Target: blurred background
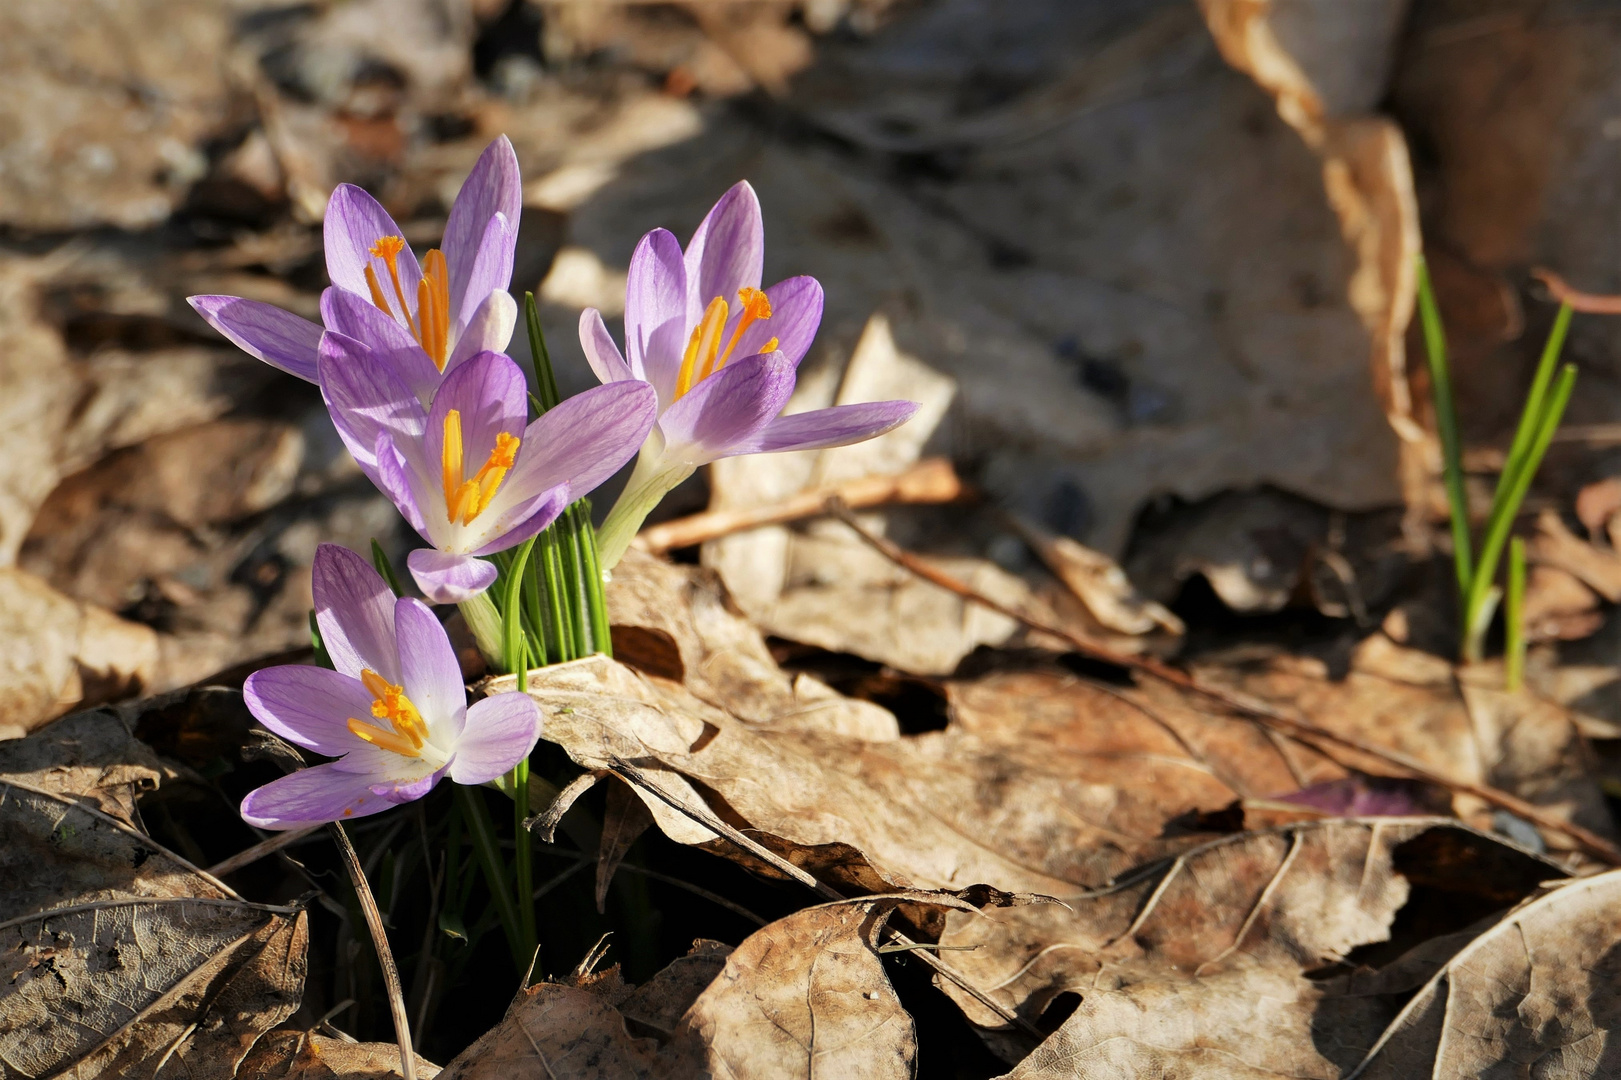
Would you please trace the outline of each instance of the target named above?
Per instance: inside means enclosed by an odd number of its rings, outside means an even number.
[[[1595,293],[1621,287],[1621,6],[1599,0],[945,0],[317,0],[7,0],[0,13],[0,568],[0,727],[16,735],[76,706],[185,685],[307,646],[308,566],[318,540],[409,546],[392,507],[361,478],[332,433],[314,389],[247,358],[214,335],[183,303],[189,293],[238,293],[318,319],[321,211],[334,184],[361,183],[389,207],[419,249],[436,244],[453,196],[480,149],[503,132],[516,145],[526,184],[514,289],[536,291],[564,392],[589,385],[574,328],[582,306],[621,311],[626,262],[639,235],[662,225],[684,238],[728,185],[749,178],[766,209],[766,281],[808,272],[825,284],[828,316],[802,374],[802,402],[912,395],[928,407],[888,467],[943,453],[988,497],[974,512],[920,513],[891,527],[908,544],[956,558],[988,588],[1040,593],[1048,575],[1006,515],[1120,561],[1139,589],[1201,627],[1285,611],[1393,628],[1416,642],[1450,604],[1425,575],[1443,508],[1421,359],[1410,331],[1414,258],[1424,240],[1449,328],[1467,444],[1483,500],[1554,307],[1529,274],[1544,265]],[[893,568],[858,565],[810,528],[775,546],[712,544],[699,557],[721,572],[747,612],[778,636],[924,673],[949,672],[978,644],[1006,641],[1013,628],[961,616],[943,637],[897,643],[888,622],[859,642],[831,623],[894,585]],[[1621,465],[1615,324],[1579,317],[1567,354],[1582,366],[1577,396],[1530,507],[1561,507]],[[1588,639],[1604,619],[1592,580],[1569,573],[1532,583],[1543,640]],[[794,488],[771,469],[702,475],[672,496],[665,517]],[[845,374],[859,341],[871,357],[855,386]]]

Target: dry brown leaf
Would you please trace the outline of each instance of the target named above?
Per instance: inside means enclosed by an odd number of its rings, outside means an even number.
[[[40,791],[70,799],[84,799],[125,825],[134,826],[135,798],[141,793],[155,789],[169,771],[146,745],[134,737],[123,718],[111,712],[94,711],[67,716],[28,738],[0,742],[0,780],[19,780]]]
[[[1616,999],[1621,951],[1615,913],[1621,901],[1621,870],[1563,884],[1524,903],[1454,952],[1401,1011],[1367,1058],[1346,1076],[1395,1080],[1418,1075],[1461,1076],[1532,1075],[1550,1080],[1583,1080],[1617,1075],[1621,1058],[1613,1033],[1621,1023],[1621,1010]]]
[[[1578,537],[1568,529],[1555,510],[1544,510],[1538,517],[1536,534],[1527,546],[1527,556],[1530,561],[1558,568],[1570,573],[1612,603],[1621,601],[1621,556],[1614,551],[1597,547]]]
[[[399,1047],[394,1043],[358,1043],[307,1032],[278,1030],[267,1034],[243,1062],[236,1075],[237,1080],[395,1080],[402,1077]],[[431,1080],[439,1074],[439,1068],[418,1055],[415,1062],[415,1071],[420,1080]]]
[[[949,913],[942,944],[979,946],[953,956],[958,971],[1028,1017],[1038,1015],[1061,993],[1079,994],[1080,1006],[1049,1039],[1009,1075],[1028,1078],[1115,1076],[1337,1077],[1369,1048],[1400,1003],[1307,977],[1307,973],[1343,960],[1353,948],[1389,938],[1396,914],[1419,884],[1446,890],[1444,902],[1469,915],[1511,904],[1560,871],[1555,866],[1445,819],[1391,818],[1301,824],[1216,840],[1106,889],[1065,897],[1065,905],[991,910],[976,918]],[[973,1019],[991,1025],[997,1018],[951,985],[942,985]]]
[[[29,573],[0,568],[0,738],[16,738],[73,709],[132,695],[152,685],[159,675],[159,636],[148,627],[120,619],[98,606],[76,602]]]
[[[615,873],[630,848],[645,830],[652,826],[654,820],[650,811],[629,785],[622,782],[610,782],[602,828],[596,873],[596,901],[598,913],[604,913],[607,894]]]
[[[626,988],[615,969],[568,983],[543,983],[520,993],[501,1023],[446,1067],[442,1080],[637,1080],[717,1077],[756,1080],[809,1080],[812,1076],[912,1077],[916,1053],[914,1026],[889,983],[876,950],[877,937],[892,910],[901,901],[962,903],[916,893],[832,903],[805,909],[758,930],[734,949],[703,941],[641,988]],[[659,1038],[636,1037],[625,1021]]]
[[[23,1076],[43,1076],[70,1068],[78,1077],[150,1075],[169,1060],[190,1076],[229,1078],[259,1037],[297,1009],[303,990],[307,926],[303,911],[246,903],[222,884],[100,810],[13,779],[0,780],[0,883],[0,979],[0,1063]]]

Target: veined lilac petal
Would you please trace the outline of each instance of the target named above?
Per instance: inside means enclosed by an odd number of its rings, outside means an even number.
[[[538,705],[525,694],[510,692],[493,695],[474,704],[467,711],[466,724],[450,767],[450,776],[455,782],[467,785],[483,784],[505,774],[528,756],[540,735],[541,717]]]
[[[505,289],[499,289],[488,294],[474,310],[460,336],[456,338],[446,362],[445,375],[479,353],[488,351],[504,352],[511,340],[517,319],[517,304]]]
[[[430,402],[441,377],[432,360],[417,340],[396,321],[378,308],[369,299],[332,285],[322,293],[321,310],[327,329],[364,343],[369,348],[373,361],[387,364],[423,404]]]
[[[801,276],[784,280],[764,290],[773,308],[770,319],[757,320],[744,331],[733,353],[736,358],[759,354],[772,337],[779,339],[776,349],[797,367],[813,341],[823,314],[823,289],[813,277]],[[741,310],[729,323],[722,340],[729,342]]]
[[[522,207],[522,189],[519,165],[511,142],[503,134],[490,143],[481,154],[455,198],[447,222],[442,245],[447,264],[453,321],[465,310],[464,298],[476,304],[482,298],[471,294],[467,284],[472,278],[474,265],[488,236],[488,222],[497,214],[503,214],[510,228],[503,241],[509,248],[506,254],[507,278],[494,287],[505,289],[510,281],[513,248]]]
[[[375,360],[366,344],[330,330],[322,338],[318,368],[322,394],[339,434],[368,476],[376,477],[375,448],[378,433],[385,432],[404,441],[422,438],[426,414],[416,395],[388,364]]]
[[[625,357],[634,376],[652,382],[664,396],[663,383],[673,388],[685,342],[683,332],[688,326],[687,274],[682,250],[674,235],[663,229],[655,229],[645,235],[638,244],[628,268],[625,314]],[[674,354],[668,346],[673,339],[675,346]]]
[[[482,535],[481,545],[473,553],[477,555],[486,556],[508,549],[539,533],[554,521],[572,500],[568,485],[564,484],[541,492],[529,500],[496,514],[486,510],[492,520]],[[482,524],[485,516],[481,515],[474,524]]]
[[[244,699],[251,714],[268,730],[294,744],[329,757],[339,757],[366,744],[347,729],[349,717],[369,718],[372,698],[358,680],[335,671],[309,665],[287,665],[262,669],[248,677],[243,688]]]
[[[739,452],[734,447],[746,444],[782,412],[795,386],[795,366],[781,353],[769,353],[736,361],[697,384],[659,417],[659,427],[666,441],[665,458],[697,465]]]
[[[522,370],[507,355],[485,351],[471,358],[446,375],[434,397],[427,419],[422,454],[430,467],[442,461],[445,417],[452,408],[459,411],[463,442],[464,471],[469,479],[482,466],[496,447],[498,433],[521,436],[528,416],[527,387]]]
[[[436,742],[449,748],[461,733],[466,710],[466,692],[457,658],[444,628],[426,605],[414,598],[399,598],[395,605],[395,620],[403,685],[406,693],[430,727]]]
[[[583,352],[590,367],[601,383],[605,384],[638,378],[621,354],[607,329],[599,310],[595,308],[586,308],[580,313],[579,336]]]
[[[366,669],[374,670],[390,682],[399,683],[392,591],[376,569],[364,557],[339,545],[324,543],[318,546],[312,566],[312,587],[316,616],[324,645],[337,672],[354,680]]]
[[[750,439],[737,444],[727,455],[818,449],[848,445],[882,435],[908,420],[918,409],[917,403],[901,400],[854,404],[777,417]]]
[[[337,770],[332,763],[325,763],[291,773],[249,793],[241,805],[241,816],[252,826],[274,830],[287,830],[378,813],[396,804],[375,794],[371,788],[382,778]]]
[[[506,291],[511,282],[515,255],[516,233],[515,222],[499,213],[490,218],[460,294],[456,293],[452,284],[451,305],[451,324],[459,336],[464,328],[462,318],[464,313],[470,316],[480,302],[495,291]]]
[[[435,500],[436,489],[421,476],[425,466],[419,462],[414,465],[393,439],[385,432],[378,435],[374,450],[375,467],[372,479],[377,486],[395,505],[401,514],[423,539],[432,542],[424,511],[443,513],[442,494]]]
[[[594,387],[565,400],[527,426],[515,465],[486,511],[510,527],[519,523],[508,514],[541,493],[565,483],[576,498],[593,490],[635,455],[648,435],[657,413],[656,393],[644,382],[629,380]],[[500,534],[492,528],[486,535],[493,537]]]
[[[236,297],[215,295],[200,295],[188,297],[188,302],[208,324],[249,355],[306,381],[317,382],[317,354],[322,331],[320,326],[271,305]]]
[[[373,265],[386,299],[392,307],[398,304],[385,264],[371,255],[370,250],[380,239],[391,236],[403,238],[403,232],[377,200],[362,189],[352,184],[340,184],[329,199],[324,221],[324,245],[329,278],[332,284],[364,297],[371,295],[364,271],[369,264]],[[407,244],[397,257],[396,263],[408,314],[414,317],[421,268],[413,251]]]
[[[706,305],[718,296],[733,304],[742,287],[758,288],[762,278],[764,240],[763,219],[757,195],[747,181],[739,181],[720,198],[694,234],[686,250],[684,259],[687,285],[687,326],[697,326]]]
[[[416,800],[426,795],[448,771],[448,764],[443,767],[418,777],[408,777],[375,782],[371,786],[371,792],[395,805]]]
[[[451,554],[430,548],[415,549],[407,556],[407,563],[414,580],[430,602],[443,604],[458,603],[482,592],[495,582],[498,572],[494,564],[470,555]]]

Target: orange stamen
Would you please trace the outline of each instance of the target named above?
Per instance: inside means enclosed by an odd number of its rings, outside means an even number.
[[[719,347],[720,337],[729,316],[729,308],[723,297],[716,297],[710,302],[700,323],[694,330],[688,343],[678,375],[674,398],[678,399],[688,392],[694,384],[710,372]]]
[[[391,308],[382,289],[374,268],[369,263],[363,271],[370,290],[372,299],[375,306],[392,317],[393,313]]]
[[[446,413],[442,457],[442,475],[448,519],[452,524],[468,524],[489,506],[505,477],[514,464],[521,441],[519,437],[503,432],[496,434],[496,445],[485,463],[471,479],[466,479],[460,411],[452,409]]]
[[[347,722],[347,728],[351,733],[365,741],[406,757],[421,757],[420,750],[402,735],[350,717]]]
[[[415,706],[405,694],[403,687],[390,684],[375,671],[364,669],[360,679],[374,699],[371,709],[372,717],[387,720],[393,729],[393,734],[404,737],[416,751],[423,747],[428,734],[426,725]],[[350,724],[381,730],[375,726],[351,719]],[[368,736],[357,732],[363,739]]]
[[[410,331],[420,339],[420,335],[412,319],[398,272],[397,257],[405,248],[404,238],[397,236],[387,236],[379,239],[370,247],[370,252],[373,256],[383,260],[389,272],[395,295],[399,302],[401,312]]]
[[[747,287],[740,289],[738,294],[742,304],[742,310],[737,324],[724,352],[716,359],[711,357],[712,367],[707,363],[698,381],[723,368],[736,348],[743,333],[756,319],[770,319],[772,311],[769,299],[763,291]]]
[[[447,360],[448,346],[448,317],[449,295],[448,268],[444,255],[438,248],[428,252],[424,262],[424,282],[429,284],[429,292],[432,302],[432,322],[422,318],[423,339],[422,343],[439,370],[443,371]]]

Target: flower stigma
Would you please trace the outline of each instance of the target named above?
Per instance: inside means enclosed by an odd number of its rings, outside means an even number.
[[[730,308],[724,298],[716,296],[708,305],[702,319],[691,335],[679,370],[674,396],[677,400],[686,394],[694,385],[723,368],[736,348],[745,330],[757,320],[770,318],[772,314],[770,300],[762,290],[745,287],[737,292],[742,307],[737,323],[723,353],[720,348],[722,332],[730,316]],[[760,353],[772,352],[777,348],[778,339],[773,337],[760,348]]]
[[[427,740],[427,727],[416,707],[405,694],[402,686],[389,684],[375,671],[364,669],[360,679],[374,699],[371,709],[373,718],[384,720],[389,724],[388,728],[354,718],[347,720],[348,730],[360,739],[406,757],[422,757],[421,751]]]
[[[442,457],[442,477],[448,521],[452,524],[469,524],[488,507],[513,464],[521,442],[519,437],[503,432],[496,434],[496,444],[485,463],[472,478],[465,478],[464,449],[460,410],[451,409],[445,415]]]
[[[448,356],[449,332],[449,294],[448,267],[442,251],[435,249],[428,251],[423,263],[423,275],[417,286],[416,315],[414,322],[398,272],[398,257],[405,247],[405,240],[397,235],[379,238],[369,249],[371,255],[384,263],[402,316],[408,330],[428,354],[439,371],[443,372]],[[364,271],[374,305],[392,316],[394,312],[374,266],[368,264]]]

